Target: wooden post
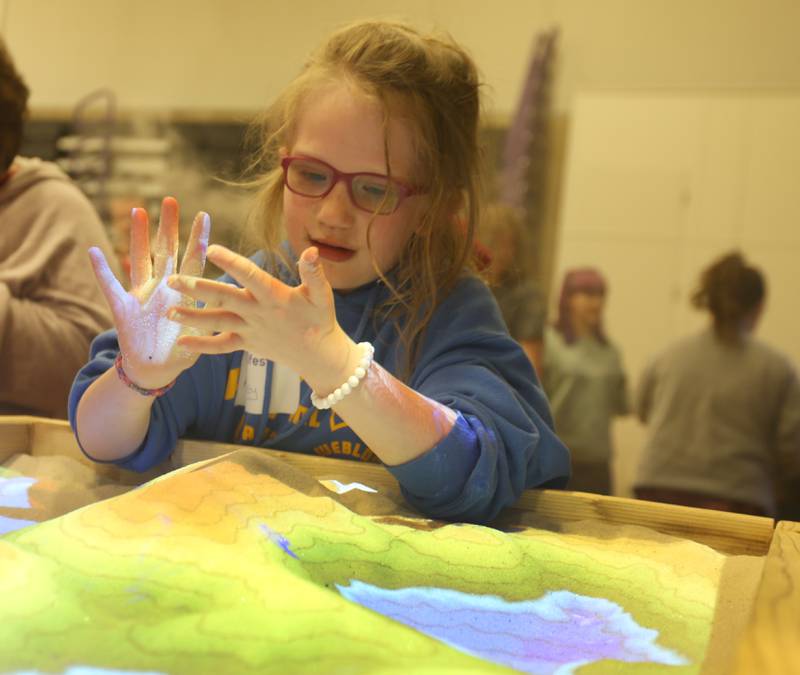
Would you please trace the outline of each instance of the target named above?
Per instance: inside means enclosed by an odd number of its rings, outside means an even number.
[[[800,673],[800,523],[781,520],[776,527],[770,548],[765,561],[763,573],[751,615],[738,655],[736,675],[751,675],[755,674],[784,675]]]

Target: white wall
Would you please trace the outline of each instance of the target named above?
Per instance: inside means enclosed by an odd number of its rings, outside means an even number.
[[[411,0],[400,2],[323,1],[313,0],[298,4],[278,0],[8,0],[6,38],[20,68],[33,90],[32,108],[69,108],[82,94],[104,85],[116,90],[122,107],[214,111],[259,110],[298,72],[307,54],[336,27],[347,21],[375,16],[409,19],[423,28],[441,27],[472,38],[470,46],[480,61],[491,63],[494,50],[505,43],[476,39],[476,31],[485,36],[483,19],[471,12],[482,6],[475,2]],[[503,99],[514,101],[533,33],[544,24],[544,12],[533,7],[524,9],[525,21],[514,21],[522,3],[501,4],[492,14],[491,28],[508,38],[508,61],[491,74],[492,84]]]
[[[336,24],[373,15],[406,18],[424,28],[438,27],[449,31],[472,51],[489,86],[489,108],[504,115],[514,109],[535,32],[559,25],[561,34],[554,102],[557,110],[569,112],[574,93],[588,88],[643,89],[692,89],[800,87],[800,40],[795,39],[800,20],[800,4],[794,0],[508,0],[493,3],[477,0],[307,0],[302,3],[271,0],[0,0],[0,10],[5,9],[4,35],[33,92],[33,111],[42,107],[69,108],[84,94],[103,85],[117,90],[122,107],[214,111],[259,110],[298,70],[306,56]]]

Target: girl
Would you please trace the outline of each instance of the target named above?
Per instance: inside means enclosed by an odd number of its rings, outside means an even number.
[[[126,294],[106,268],[99,252],[91,253],[98,277],[115,315],[117,331],[101,335],[93,346],[91,362],[79,373],[70,400],[71,423],[87,456],[142,471],[168,457],[180,435],[360,460],[378,459],[395,475],[408,501],[428,517],[489,521],[529,486],[564,486],[568,475],[568,452],[554,435],[546,400],[521,349],[509,338],[488,288],[467,271],[478,204],[478,81],[474,64],[459,46],[394,23],[365,21],[335,33],[267,112],[262,153],[267,170],[258,199],[267,242],[264,250],[249,261],[220,246],[208,247],[208,258],[227,273],[220,282],[199,279],[209,227],[205,213],[197,216],[180,275],[172,275],[177,245],[177,204],[168,197],[163,205],[152,273],[148,250],[146,213],[134,211],[132,292]],[[282,247],[274,244],[281,223],[288,237]]]
[[[556,428],[573,456],[573,472],[571,489],[602,494],[611,494],[610,458],[611,454],[611,422],[614,416],[628,413],[626,382],[619,352],[606,336],[602,322],[606,293],[606,282],[595,268],[577,268],[567,272],[563,280],[556,324],[545,332],[545,338],[542,381],[552,405]]]
[[[542,369],[543,338],[546,309],[542,294],[534,281],[528,278],[525,269],[528,265],[529,249],[525,244],[525,232],[522,219],[514,208],[496,202],[486,207],[481,224],[481,239],[492,254],[487,276],[490,286],[510,333],[520,344],[539,374]]]
[[[636,410],[640,419],[649,425],[647,440],[636,476],[635,492],[638,498],[721,510],[774,516],[776,512],[775,480],[782,475],[796,478],[800,464],[800,380],[788,359],[752,337],[763,308],[766,293],[765,282],[759,270],[747,264],[739,253],[731,253],[717,260],[705,270],[693,299],[694,306],[710,311],[711,323],[708,329],[675,343],[651,362],[643,374],[636,396]]]

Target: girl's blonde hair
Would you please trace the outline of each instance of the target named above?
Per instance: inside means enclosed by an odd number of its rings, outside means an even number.
[[[386,171],[390,176],[388,134],[389,119],[401,119],[410,124],[415,137],[416,172],[410,181],[425,191],[426,207],[389,280],[376,265],[375,271],[391,291],[390,299],[380,310],[382,316],[396,320],[405,349],[405,363],[401,364],[401,376],[407,379],[414,364],[425,327],[438,304],[472,263],[471,251],[479,206],[482,175],[479,142],[479,82],[476,67],[466,52],[447,36],[424,35],[404,24],[384,21],[365,21],[340,29],[311,57],[300,74],[267,110],[260,126],[258,166],[267,169],[256,183],[259,187],[256,215],[268,251],[277,252],[283,208],[283,180],[279,154],[280,147],[291,147],[299,110],[309,94],[329,82],[346,81],[382,105]]]

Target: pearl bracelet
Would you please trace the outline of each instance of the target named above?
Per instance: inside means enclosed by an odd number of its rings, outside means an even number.
[[[337,388],[330,394],[324,397],[320,397],[312,391],[311,396],[311,402],[317,409],[324,410],[331,408],[334,404],[340,401],[347,395],[351,393],[365,377],[373,360],[374,354],[374,348],[370,342],[362,342],[357,345],[362,351],[362,356],[359,363],[354,372],[341,386]]]

